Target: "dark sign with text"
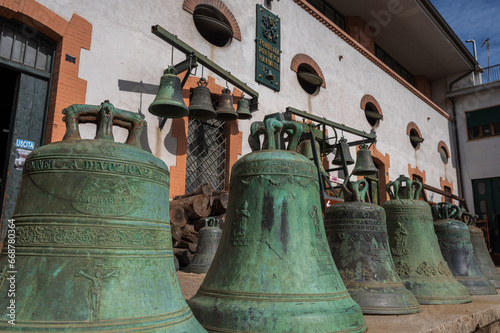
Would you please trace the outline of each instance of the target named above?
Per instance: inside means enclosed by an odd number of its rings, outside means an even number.
[[[280,25],[281,23],[279,17],[271,13],[271,12],[260,5],[257,5],[257,27],[256,50],[256,81],[278,91],[280,90],[280,70],[281,64],[280,35]]]

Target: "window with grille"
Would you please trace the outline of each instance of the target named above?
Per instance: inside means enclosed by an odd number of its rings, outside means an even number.
[[[10,21],[0,17],[0,26],[1,30],[0,37],[0,57],[43,71],[49,72],[52,60],[53,51],[55,47],[53,42],[43,36],[30,28],[14,21]]]
[[[444,186],[444,192],[448,193],[450,196],[445,196],[445,202],[450,203],[452,203],[452,199],[451,197],[452,192],[450,187],[446,186]]]
[[[192,192],[205,183],[209,183],[215,190],[224,190],[226,183],[226,129],[225,122],[214,120],[201,121],[189,118],[187,146],[186,187],[186,193]]]

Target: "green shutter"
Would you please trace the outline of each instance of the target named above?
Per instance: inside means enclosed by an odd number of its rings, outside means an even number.
[[[496,106],[494,107],[487,108],[480,110],[466,113],[467,127],[471,128],[491,124],[500,122],[500,106]]]

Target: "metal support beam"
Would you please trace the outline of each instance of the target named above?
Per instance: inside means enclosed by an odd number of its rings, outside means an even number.
[[[152,26],[152,33],[154,34],[188,56],[188,59],[177,65],[174,67],[181,69],[186,65],[185,63],[191,57],[211,71],[220,77],[224,79],[251,97],[250,104],[250,111],[254,111],[258,109],[258,99],[259,95],[256,91],[252,89],[246,84],[208,58],[207,56],[200,53],[174,35],[163,28],[159,25]],[[181,71],[177,70],[179,74]]]
[[[292,107],[287,107],[285,112],[292,114],[311,120],[324,124],[333,128],[339,129],[346,132],[365,138],[364,143],[371,143],[376,141],[376,134],[372,133],[368,133],[364,131],[360,131],[342,124],[337,123],[329,120],[323,117],[313,115],[304,111],[299,110]]]

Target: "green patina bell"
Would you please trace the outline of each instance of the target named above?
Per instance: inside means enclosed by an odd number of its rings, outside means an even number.
[[[448,203],[443,202],[432,206],[432,210],[435,216],[434,227],[439,243],[442,254],[454,276],[459,282],[466,286],[471,295],[497,295],[495,287],[491,284],[480,270],[475,260],[473,246],[470,239],[469,229],[465,223],[454,219],[460,215],[461,211],[459,207]]]
[[[497,270],[495,265],[489,253],[486,243],[483,231],[474,224],[477,218],[477,215],[473,215],[469,213],[465,212],[462,215],[462,219],[468,226],[470,234],[471,242],[473,246],[475,259],[478,266],[481,271],[486,277],[497,289],[500,288],[500,274]]]
[[[187,267],[185,271],[189,273],[197,273],[199,274],[207,272],[212,262],[220,242],[222,231],[218,226],[218,219],[213,217],[205,218],[205,226],[199,230],[196,252],[191,263]]]
[[[266,123],[256,122],[252,124],[250,141],[253,152],[243,157],[235,163],[232,169],[229,197],[225,223],[220,244],[209,270],[198,292],[189,302],[194,315],[209,332],[265,332],[269,333],[294,332],[322,333],[331,332],[363,332],[366,328],[361,310],[349,295],[336,268],[328,247],[323,223],[317,170],[312,162],[294,151],[302,132],[300,123],[292,121],[281,122],[275,119],[267,119]],[[292,133],[287,150],[280,150],[283,132]],[[265,133],[268,149],[261,150],[259,133]]]
[[[150,331],[171,333],[206,332],[193,316],[184,299],[177,280],[173,258],[169,220],[169,173],[165,163],[140,148],[140,137],[145,121],[137,114],[115,108],[107,101],[98,106],[86,105],[72,105],[63,111],[67,128],[64,140],[38,148],[29,155],[24,166],[20,191],[13,218],[15,227],[15,263],[8,262],[8,243],[4,248],[0,262],[0,331],[45,332],[99,332]],[[97,134],[95,140],[81,140],[77,125],[88,122],[97,123]],[[126,144],[113,142],[112,125],[117,125],[130,130]],[[15,326],[8,323],[9,305],[15,299]],[[9,295],[11,276],[15,277],[15,298]]]
[[[363,202],[368,188],[368,182],[364,180],[348,183],[349,189],[344,197],[348,198],[348,192],[352,193],[352,201],[335,204],[327,208],[325,212],[325,227],[328,240],[333,257],[342,278],[351,296],[360,306],[364,314],[408,314],[423,311],[414,295],[404,287],[396,272],[388,244],[385,212],[383,208],[375,204]],[[360,189],[361,185],[365,186]]]
[[[422,188],[422,184],[417,181],[413,181],[401,174],[395,181],[387,183],[386,187],[391,199],[382,205],[386,212],[389,242],[393,259],[397,272],[406,288],[410,290],[421,304],[448,304],[465,303],[471,301],[468,289],[455,279],[441,253],[437,237],[434,231],[431,209],[428,203],[417,199]]]

